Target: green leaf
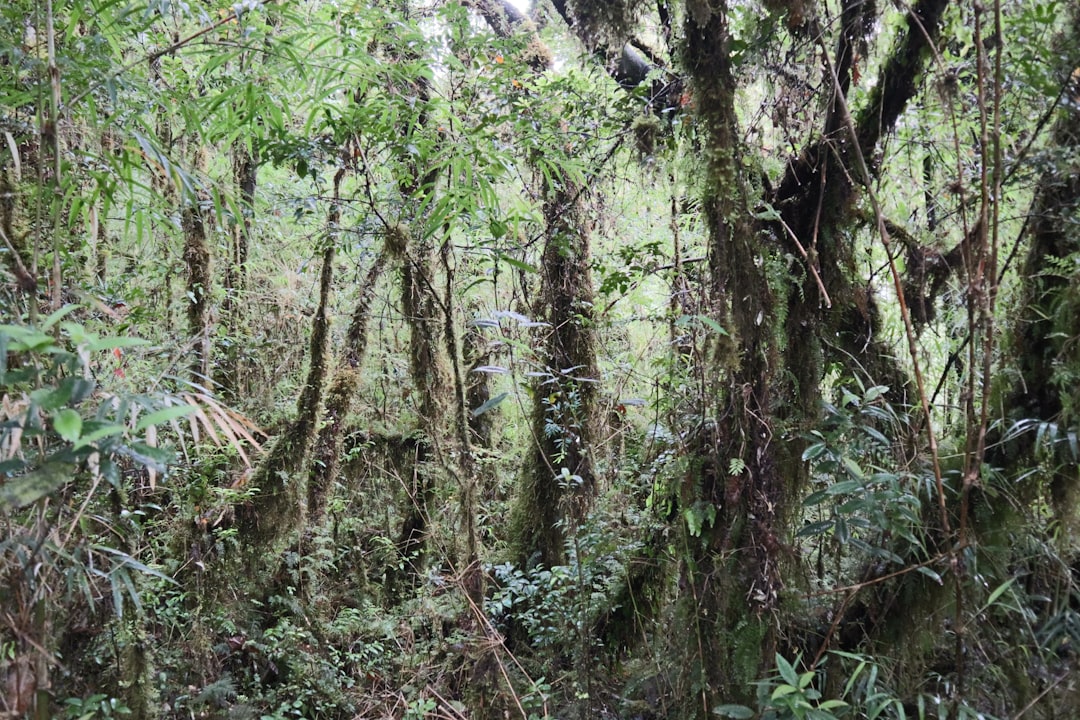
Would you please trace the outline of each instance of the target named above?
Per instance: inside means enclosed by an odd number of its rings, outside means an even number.
[[[53,425],[54,429],[61,438],[68,442],[76,442],[80,438],[82,427],[82,418],[78,412],[69,408],[65,408],[56,414],[53,419]]]
[[[867,426],[862,426],[861,430],[871,437],[881,445],[886,447],[890,444],[888,440],[881,432],[874,428]]]
[[[943,580],[939,574],[930,568],[925,566],[917,567],[917,572],[926,576],[935,581],[939,585],[943,584]]]
[[[539,269],[532,265],[515,259],[504,254],[500,253],[497,260],[504,262],[514,268],[525,272],[534,273],[539,273]]]
[[[0,489],[0,506],[10,506],[16,508],[24,507],[57,490],[71,479],[73,466],[67,463],[53,462],[46,462],[43,466],[26,475],[8,480]]]
[[[89,351],[96,351],[109,350],[119,348],[124,348],[137,347],[149,345],[148,341],[139,338],[123,337],[107,337],[95,340],[88,345]]]
[[[119,559],[118,566],[127,566],[141,573],[161,579],[175,585],[179,583],[169,576],[134,559],[134,558],[120,550],[102,545],[91,545],[92,549],[104,553],[109,554]]]
[[[696,315],[695,317],[703,324],[715,332],[723,336],[730,336],[727,330],[713,319],[703,315]]]
[[[157,410],[141,418],[137,423],[135,427],[135,432],[139,432],[151,426],[162,424],[187,415],[194,412],[195,408],[189,405],[177,405]]]
[[[21,328],[15,328],[12,326],[0,326],[0,332],[8,332],[14,342],[11,344],[11,349],[15,351],[44,352],[51,347],[55,348],[55,340],[49,335],[35,331],[27,331]],[[15,329],[18,332],[10,332]]]
[[[828,495],[837,495],[856,492],[862,489],[862,483],[856,480],[848,480],[832,484],[826,491]]]
[[[777,668],[781,677],[786,683],[794,688],[798,686],[799,680],[798,675],[792,666],[781,654],[777,653],[775,657]]]
[[[62,383],[57,387],[49,387],[41,388],[32,392],[30,396],[32,401],[41,409],[47,411],[56,410],[67,404],[71,396],[73,388],[72,384]]]
[[[108,425],[98,428],[80,437],[73,449],[77,450],[103,438],[123,433],[126,428],[122,425]]]
[[[993,591],[991,593],[986,602],[978,612],[981,613],[993,606],[1001,597],[1013,584],[1017,580],[1014,576],[1000,585]]]
[[[889,388],[888,386],[878,385],[870,388],[864,393],[864,403],[868,404],[872,402],[883,395],[888,392]]]
[[[477,417],[489,411],[497,406],[505,400],[509,395],[509,393],[504,392],[488,400],[478,407],[471,411],[472,417]]]
[[[684,509],[684,516],[686,520],[688,528],[688,531],[692,537],[697,537],[700,535],[702,524],[702,518],[700,512],[694,507]]]
[[[842,462],[845,468],[851,475],[860,480],[864,477],[864,473],[862,469],[855,460],[848,457],[842,458]]]
[[[47,330],[57,323],[61,319],[75,310],[80,308],[82,306],[75,304],[69,304],[50,314],[41,324],[41,330]]]
[[[713,714],[737,720],[747,720],[754,717],[754,711],[750,708],[742,705],[730,704],[726,704],[712,708]]]
[[[133,442],[128,445],[117,446],[114,450],[117,454],[129,457],[141,464],[161,472],[165,471],[169,463],[174,460],[174,455],[170,449],[152,447],[142,443]]]
[[[835,522],[835,536],[841,544],[846,544],[850,537],[847,523],[843,517],[838,517]]]
[[[834,523],[831,519],[808,524],[798,531],[797,537],[810,537],[822,534],[833,528]]]

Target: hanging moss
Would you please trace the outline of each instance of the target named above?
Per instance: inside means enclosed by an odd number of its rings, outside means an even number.
[[[663,127],[659,118],[652,114],[636,116],[631,125],[631,129],[634,139],[639,161],[644,161],[654,156],[657,148],[657,142],[661,134]]]
[[[407,226],[401,223],[397,223],[391,225],[385,229],[384,236],[384,241],[386,250],[395,261],[402,261],[406,259],[406,255],[411,241],[411,232]]]

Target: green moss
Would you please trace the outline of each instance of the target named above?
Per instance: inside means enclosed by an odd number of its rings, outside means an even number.
[[[310,363],[306,382],[298,402],[296,419],[276,438],[270,451],[253,474],[250,484],[258,489],[250,504],[237,509],[237,524],[242,542],[253,559],[261,563],[273,551],[286,543],[290,535],[303,529],[305,522],[305,492],[307,468],[322,413],[328,361],[329,309],[335,251],[331,245],[324,252],[320,283],[320,302],[314,319],[310,349]]]

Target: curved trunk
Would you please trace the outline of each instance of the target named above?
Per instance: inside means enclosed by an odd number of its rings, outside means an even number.
[[[324,514],[327,500],[340,467],[347,419],[360,385],[360,368],[367,350],[367,329],[371,314],[371,304],[377,282],[385,267],[386,261],[385,253],[380,253],[369,270],[359,292],[346,335],[346,346],[327,393],[324,420],[316,438],[310,466],[307,488],[308,522],[312,524],[319,522]]]
[[[305,475],[322,415],[328,363],[329,331],[329,305],[333,280],[333,267],[336,255],[336,233],[340,223],[339,193],[344,171],[339,170],[334,179],[334,195],[327,221],[328,234],[322,254],[318,305],[313,321],[310,343],[310,363],[307,377],[298,401],[296,417],[276,439],[272,447],[253,474],[249,483],[258,489],[249,504],[238,508],[236,517],[241,539],[253,557],[271,552],[292,534],[301,531],[305,524]]]

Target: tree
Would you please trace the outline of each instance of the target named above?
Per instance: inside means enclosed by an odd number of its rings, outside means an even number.
[[[0,304],[0,557],[0,673],[8,681],[0,709],[49,716],[191,716],[760,717],[1067,716],[1075,706],[1076,580],[1076,260],[1077,18],[1049,0],[1024,3],[660,2],[569,0],[525,8],[497,0],[414,2],[123,6],[97,0],[19,0],[0,11],[0,222],[4,304]]]

